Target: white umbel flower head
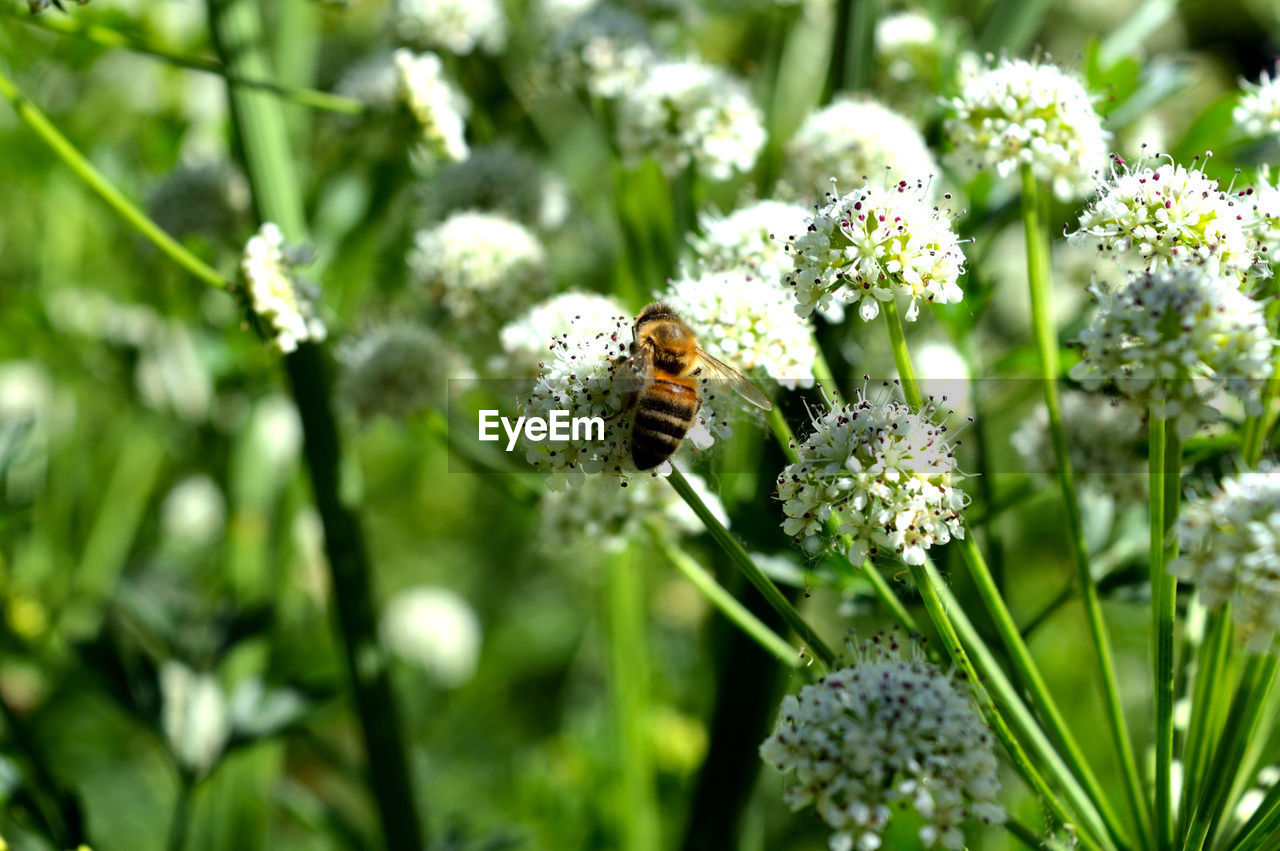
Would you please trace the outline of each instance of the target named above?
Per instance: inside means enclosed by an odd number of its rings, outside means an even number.
[[[850,536],[849,557],[856,565],[871,555],[890,554],[910,564],[923,564],[927,548],[965,536],[960,513],[967,501],[965,494],[954,486],[955,464],[952,447],[943,427],[920,414],[893,400],[878,405],[860,395],[856,401],[825,412],[813,422],[813,431],[796,449],[798,460],[784,469],[777,479],[778,496],[783,502],[783,530],[815,550],[833,513],[839,521],[838,534]]]
[[[272,329],[274,346],[286,354],[295,350],[299,343],[307,341],[322,341],[326,335],[325,325],[313,312],[312,306],[295,280],[284,249],[284,237],[278,226],[268,221],[246,244],[240,264],[253,312]]]
[[[625,91],[618,109],[617,140],[626,160],[634,165],[647,156],[655,157],[666,175],[673,178],[693,163],[702,175],[716,181],[728,180],[736,172],[745,172],[753,166],[766,140],[762,113],[751,100],[744,84],[722,69],[694,60],[653,63],[635,86]]]
[[[1111,381],[1126,395],[1165,418],[1177,418],[1184,433],[1216,415],[1210,403],[1224,390],[1239,399],[1249,410],[1258,408],[1259,386],[1269,373],[1273,342],[1267,328],[1262,305],[1241,293],[1235,279],[1213,276],[1195,267],[1183,267],[1134,275],[1123,288],[1114,292],[1094,287],[1099,309],[1078,340],[1083,349],[1081,360],[1071,369],[1071,376],[1091,391]]]
[[[1070,237],[1078,244],[1096,241],[1099,252],[1108,252],[1126,268],[1156,270],[1182,264],[1204,264],[1211,273],[1242,274],[1255,262],[1246,231],[1247,202],[1222,190],[1216,181],[1198,170],[1167,162],[1153,168],[1140,162],[1131,166],[1115,156],[1109,175],[1099,181],[1097,194],[1080,217],[1080,229]]]
[[[919,11],[903,11],[883,16],[877,23],[874,40],[877,62],[886,69],[889,78],[899,82],[907,82],[921,75],[921,71],[937,61],[940,34],[937,25],[927,14]]]
[[[653,477],[641,477],[629,480],[624,488],[618,480],[597,476],[586,480],[578,487],[560,491],[548,491],[540,501],[541,544],[553,554],[561,554],[566,548],[581,547],[617,553],[644,532],[645,523],[653,523],[665,533],[677,536],[692,536],[704,531],[704,526],[692,510],[667,483]],[[700,475],[684,472],[688,483],[723,525],[728,526],[728,519],[719,497],[711,493]]]
[[[610,297],[594,293],[570,291],[558,294],[540,302],[501,330],[500,337],[507,372],[511,377],[536,376],[554,349],[566,343],[566,329],[572,329],[573,333],[593,337],[602,329],[614,329],[618,322],[627,322],[627,311],[620,302]]]
[[[922,845],[960,851],[964,846],[963,822],[971,816],[989,824],[1003,823],[1007,815],[997,799],[1000,788],[993,736],[973,708],[963,686],[951,675],[919,657],[914,647],[904,652],[895,637],[880,635],[863,644],[853,663],[783,699],[775,732],[759,747],[762,759],[784,773],[796,772],[783,797],[794,811],[813,804],[817,815],[835,831],[828,844],[832,851],[872,851],[879,848],[895,807],[911,806],[923,821],[918,837]]]
[[[693,253],[694,267],[703,273],[743,271],[771,282],[780,282],[793,266],[788,244],[807,229],[810,211],[800,205],[764,199],[738,209],[726,216],[706,212],[700,216],[701,234],[690,235],[688,241]]]
[[[401,591],[388,602],[382,614],[379,625],[380,639],[387,650],[404,661],[421,669],[440,685],[448,689],[464,685],[474,674],[478,661],[481,642],[481,627],[478,617],[465,599],[449,589],[423,586]]]
[[[345,343],[338,351],[343,370],[339,392],[360,418],[366,420],[381,414],[404,419],[432,408],[442,410],[445,404],[448,380],[468,378],[472,375],[460,355],[428,328],[401,321],[375,327],[361,336]]]
[[[960,170],[993,169],[1003,178],[1023,164],[1029,164],[1036,179],[1051,185],[1056,198],[1066,201],[1086,195],[1092,187],[1092,175],[1105,164],[1108,136],[1088,94],[1079,80],[1053,65],[1005,59],[969,78],[959,96],[951,99],[944,129],[953,148],[951,163]]]
[[[879,314],[879,303],[898,296],[911,300],[905,319],[912,321],[918,316],[919,302],[956,303],[963,297],[957,281],[964,268],[965,258],[951,224],[949,211],[928,203],[924,184],[904,181],[888,186],[872,184],[839,198],[832,193],[814,211],[807,230],[790,243],[795,267],[787,279],[798,299],[797,310],[804,317],[816,309],[827,311],[833,303],[858,304],[860,317],[869,322]]]
[[[402,48],[393,54],[399,97],[413,115],[421,130],[424,144],[432,156],[451,161],[459,161],[467,158],[469,151],[465,138],[465,117],[469,111],[469,105],[462,92],[446,79],[440,58],[432,52],[417,54]]]
[[[786,388],[812,387],[814,383],[813,365],[817,355],[810,320],[795,313],[793,297],[784,286],[742,271],[707,274],[696,278],[687,278],[671,283],[661,300],[675,309],[694,331],[701,346],[743,373],[762,372]]]
[[[1248,236],[1256,268],[1264,275],[1275,275],[1277,270],[1273,266],[1273,258],[1280,258],[1280,186],[1272,184],[1269,167],[1263,166],[1259,171],[1257,184],[1252,189],[1252,205],[1251,226]],[[1280,263],[1280,259],[1276,259],[1274,263]]]
[[[477,47],[490,54],[497,54],[506,46],[507,24],[501,0],[396,0],[392,13],[391,22],[398,38],[404,42],[420,47],[443,49],[459,55],[469,54]]]
[[[1178,578],[1193,583],[1211,609],[1230,603],[1233,618],[1252,652],[1268,651],[1280,630],[1280,468],[1266,463],[1256,470],[1246,471],[1222,481],[1221,486],[1206,499],[1189,501],[1177,521],[1180,555],[1168,568]]]
[[[1141,450],[1145,447],[1146,431],[1143,413],[1132,404],[1116,399],[1109,402],[1101,400],[1095,395],[1076,391],[1064,391],[1061,396],[1061,414],[1069,448],[1069,458],[1075,477],[1081,486],[1093,487],[1104,493],[1128,500],[1143,499],[1147,492],[1147,467]],[[1038,405],[1035,411],[1010,435],[1010,443],[1031,471],[1048,473],[1056,471],[1056,460],[1052,444],[1047,409]]]
[[[870,181],[880,181],[888,169],[898,177],[932,186],[931,178],[939,173],[939,168],[919,129],[903,116],[875,101],[843,99],[809,115],[786,146],[784,179],[796,191],[805,196],[822,195],[829,190],[833,177],[838,185],[859,186]]]
[[[649,31],[643,19],[625,9],[603,6],[579,15],[551,41],[552,65],[557,78],[566,86],[584,88],[592,96],[608,100],[617,97],[640,83],[650,65],[656,61],[656,55],[649,41]]]
[[[1263,71],[1257,84],[1242,80],[1241,85],[1243,91],[1239,100],[1232,113],[1233,121],[1243,134],[1250,137],[1259,137],[1280,135],[1280,78],[1273,78],[1267,71]]]
[[[489,326],[516,315],[546,290],[548,281],[546,254],[542,244],[527,228],[502,215],[469,211],[454,214],[435,227],[418,232],[407,260],[412,279],[434,297],[452,319],[464,327],[492,331]]]

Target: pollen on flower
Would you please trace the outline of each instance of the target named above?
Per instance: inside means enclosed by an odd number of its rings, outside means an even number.
[[[813,432],[796,448],[797,460],[784,469],[777,479],[777,493],[783,504],[783,530],[815,550],[820,544],[830,518],[836,517],[839,536],[849,536],[848,558],[856,564],[870,556],[890,555],[911,564],[923,564],[927,548],[964,536],[961,513],[967,502],[965,494],[954,486],[955,460],[945,427],[929,420],[930,409],[918,414],[899,402],[874,403],[860,394],[856,401],[821,413],[813,422]]]
[[[267,222],[246,244],[240,263],[252,311],[272,329],[274,345],[283,353],[293,352],[302,341],[322,341],[326,335],[325,325],[314,313],[311,305],[296,282],[284,251],[284,237],[277,225]]]
[[[1242,94],[1232,113],[1233,121],[1244,135],[1255,138],[1280,135],[1280,78],[1275,78],[1266,71],[1262,71],[1258,84],[1241,80]]]
[[[880,304],[898,295],[911,301],[905,317],[909,322],[917,318],[920,301],[943,304],[959,302],[963,294],[957,282],[966,260],[951,224],[950,211],[928,203],[924,181],[901,181],[884,185],[873,183],[841,197],[829,192],[824,202],[816,206],[806,231],[790,241],[794,268],[785,281],[794,289],[799,314],[806,317],[816,309],[826,312],[835,304],[858,305],[859,315],[868,322],[879,314]]]
[[[790,777],[782,798],[794,811],[812,805],[818,817],[835,831],[830,840],[831,849],[879,849],[894,810],[911,806],[923,823],[917,834],[922,846],[958,850],[964,847],[963,821],[972,816],[992,825],[1003,823],[1007,815],[997,799],[1000,788],[993,738],[955,676],[922,659],[914,643],[904,650],[896,636],[878,636],[861,644],[852,663],[782,699],[775,731],[760,747],[760,758]]]

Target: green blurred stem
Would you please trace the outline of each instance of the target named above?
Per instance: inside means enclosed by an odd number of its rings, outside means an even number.
[[[1176,581],[1167,571],[1168,564],[1177,555],[1177,540],[1172,527],[1178,513],[1181,443],[1175,427],[1153,411],[1149,414],[1150,568],[1153,625],[1155,762],[1156,773],[1154,822],[1156,847],[1162,849],[1172,847],[1172,791],[1174,672],[1173,636],[1176,613]]]
[[[386,847],[414,849],[424,846],[405,737],[402,733],[385,654],[378,641],[376,612],[372,590],[372,568],[358,515],[358,495],[344,485],[341,471],[342,447],[330,395],[330,363],[323,348],[307,342],[283,360],[303,428],[305,457],[324,534],[338,627],[368,760],[367,777]],[[306,221],[285,125],[276,101],[265,93],[232,85],[229,92],[232,114],[260,220],[277,223],[290,241],[306,239]],[[209,0],[208,9],[215,48],[227,67],[239,77],[270,78],[271,74],[258,3],[248,0]]]
[[[813,369],[815,380],[824,393],[833,403],[840,398],[839,385],[832,372],[830,366],[823,353],[815,336],[813,343],[816,354]]]
[[[122,49],[156,58],[174,66],[222,76],[229,82],[244,87],[261,89],[297,104],[317,109],[352,115],[361,114],[367,108],[359,100],[322,91],[285,85],[265,79],[244,77],[233,74],[220,62],[209,58],[178,53],[152,43],[142,38],[108,27],[82,21],[78,17],[47,15],[32,15],[19,11],[15,6],[0,6],[0,12],[26,24],[58,34],[82,39],[104,47]]]
[[[889,335],[893,354],[904,396],[909,406],[918,412],[924,407],[923,397],[918,385],[912,364],[899,311],[895,299],[892,297],[881,304]]]
[[[667,480],[697,515],[711,536],[752,585],[763,595],[771,607],[782,617],[784,621],[802,640],[815,657],[828,669],[834,667],[836,656],[786,598],[768,576],[757,566],[743,547],[725,528],[691,487],[681,472],[673,466]]]
[[[869,87],[874,69],[874,38],[877,21],[880,15],[881,0],[837,0],[834,25],[831,30],[831,48],[822,101],[827,104],[840,91],[858,91]]]
[[[656,526],[650,524],[649,529],[654,544],[674,567],[700,591],[721,613],[725,618],[781,662],[790,667],[798,667],[802,664],[799,655],[791,645],[754,615],[691,556],[673,542]]]
[[[231,284],[227,279],[175,240],[131,202],[95,168],[66,137],[62,135],[37,107],[22,94],[4,72],[0,69],[0,95],[10,102],[19,118],[32,129],[71,170],[79,178],[93,190],[123,219],[179,265],[203,283],[224,290]]]
[[[178,787],[173,810],[167,835],[166,846],[167,851],[181,851],[184,847],[190,819],[191,805],[195,783],[195,779],[188,771],[179,768]]]
[[[1272,372],[1263,387],[1260,413],[1247,419],[1245,424],[1243,456],[1247,467],[1255,468],[1260,461],[1265,448],[1266,438],[1275,422],[1275,414],[1273,410],[1277,398],[1280,394],[1280,348],[1277,348],[1272,364]]]
[[[1053,305],[1049,236],[1045,214],[1048,198],[1029,166],[1021,168],[1022,211],[1028,268],[1028,281],[1034,335],[1039,355],[1044,396],[1059,483],[1064,503],[1069,546],[1095,659],[1095,665],[1113,747],[1120,762],[1130,814],[1142,845],[1149,844],[1148,816],[1134,750],[1118,688],[1109,636],[1091,569],[1058,392],[1058,382],[1061,371]]]
[[[1233,630],[1229,603],[1208,612],[1204,638],[1199,645],[1192,691],[1189,725],[1182,749],[1183,776],[1178,814],[1178,837],[1185,843],[1195,802],[1194,793],[1203,788],[1208,758],[1217,750],[1217,743],[1224,730],[1224,711],[1227,706],[1223,685],[1233,680],[1231,660]]]
[[[1258,808],[1226,846],[1239,851],[1262,851],[1270,848],[1275,836],[1280,830],[1280,782],[1271,786]]]

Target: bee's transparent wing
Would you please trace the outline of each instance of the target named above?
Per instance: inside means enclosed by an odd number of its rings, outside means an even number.
[[[613,389],[625,399],[638,393],[653,380],[653,367],[650,347],[640,347],[635,353],[619,358],[615,361],[613,380]]]
[[[772,406],[765,394],[750,381],[731,367],[715,358],[700,348],[698,349],[703,377],[724,381],[736,394],[752,405],[766,411],[772,410]]]

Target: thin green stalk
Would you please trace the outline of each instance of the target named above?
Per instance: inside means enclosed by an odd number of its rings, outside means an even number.
[[[1181,792],[1176,835],[1185,846],[1194,800],[1193,793],[1203,788],[1208,759],[1215,751],[1225,723],[1224,710],[1227,705],[1223,685],[1233,680],[1231,661],[1233,625],[1228,604],[1209,611],[1204,636],[1198,649],[1192,692],[1189,725],[1182,749],[1182,773]]]
[[[1261,851],[1267,842],[1271,842],[1280,830],[1280,782],[1272,785],[1258,808],[1227,845],[1237,851]]]
[[[649,530],[654,543],[674,567],[700,591],[725,617],[781,662],[790,667],[799,667],[802,663],[796,649],[753,614],[691,556],[673,542],[655,526],[650,526]]]
[[[714,540],[794,632],[801,638],[812,653],[828,669],[834,667],[836,655],[796,610],[767,575],[762,572],[739,542],[725,528],[691,487],[681,472],[674,466],[667,480],[697,515]]]
[[[813,369],[815,380],[826,396],[833,402],[841,397],[839,384],[835,378],[815,336],[813,341],[816,354]]]
[[[330,364],[321,348],[308,342],[283,360],[303,428],[305,457],[322,526],[342,647],[368,759],[368,779],[386,847],[418,848],[424,845],[415,790],[385,654],[378,639],[376,611],[372,590],[372,570],[357,510],[358,499],[352,488],[343,486],[341,442],[330,396]],[[284,121],[276,102],[263,92],[231,86],[229,92],[232,112],[259,219],[276,222],[291,241],[305,240],[306,222]],[[268,79],[271,75],[258,4],[252,0],[209,0],[210,27],[216,50],[233,74]]]
[[[1255,468],[1261,459],[1265,447],[1266,439],[1274,422],[1273,409],[1277,398],[1280,394],[1280,348],[1278,348],[1273,358],[1271,374],[1263,387],[1261,406],[1261,412],[1256,416],[1251,416],[1246,423],[1243,452],[1244,461],[1251,468]]]
[[[1167,572],[1167,565],[1177,554],[1177,540],[1171,529],[1178,510],[1181,445],[1176,429],[1152,411],[1149,417],[1150,553],[1153,636],[1156,770],[1154,823],[1156,848],[1171,847],[1173,834],[1172,813],[1173,711],[1174,691],[1173,636],[1176,613],[1176,582]]]
[[[233,74],[220,62],[214,59],[175,52],[139,37],[111,28],[83,21],[75,17],[63,17],[52,15],[32,15],[18,11],[17,7],[3,6],[0,11],[21,22],[58,34],[83,39],[108,48],[116,48],[154,57],[172,65],[224,77],[229,82],[239,86],[263,90],[303,106],[355,116],[365,111],[365,105],[359,100],[318,90],[285,85],[266,79],[245,77]]]
[[[227,289],[231,283],[227,279],[175,240],[128,199],[98,171],[92,165],[66,137],[61,134],[40,110],[19,91],[11,80],[0,69],[0,95],[10,102],[19,118],[30,127],[71,170],[79,178],[94,191],[123,219],[179,265],[203,283],[219,289]]]
[[[915,376],[898,308],[895,299],[891,298],[881,305],[890,338],[891,347],[906,401],[913,409],[920,410],[925,404]]]
[[[1067,438],[1061,412],[1057,384],[1061,372],[1058,343],[1053,314],[1050,256],[1047,225],[1042,214],[1045,199],[1043,190],[1029,166],[1022,166],[1022,210],[1027,254],[1029,290],[1034,334],[1039,354],[1043,389],[1059,482],[1064,503],[1069,545],[1094,654],[1099,683],[1113,748],[1119,758],[1129,810],[1137,833],[1145,846],[1149,841],[1150,830],[1141,781],[1116,678],[1109,636],[1089,561]]]
[[[187,771],[179,769],[179,785],[167,836],[166,847],[167,851],[182,851],[185,844],[190,815],[195,780]]]

